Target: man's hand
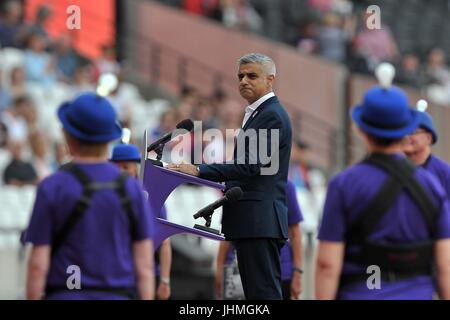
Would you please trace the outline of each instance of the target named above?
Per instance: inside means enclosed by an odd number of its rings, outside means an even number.
[[[223,271],[223,265],[221,269],[217,268],[215,278],[215,290],[217,300],[222,298],[222,291]]]
[[[293,272],[292,276],[291,285],[291,300],[298,300],[300,299],[300,295],[302,291],[302,276],[301,274],[297,272]]]
[[[194,176],[199,176],[199,172],[197,168],[197,166],[190,164],[183,163],[181,164],[170,164],[166,167],[172,170],[188,174]]]
[[[166,300],[170,297],[171,291],[170,285],[168,283],[160,282],[157,289],[156,296],[158,300]]]

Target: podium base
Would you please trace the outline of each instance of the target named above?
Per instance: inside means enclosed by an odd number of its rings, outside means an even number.
[[[204,226],[202,225],[196,224],[195,223],[194,228],[198,229],[215,234],[220,235],[222,234],[219,231],[219,230]]]

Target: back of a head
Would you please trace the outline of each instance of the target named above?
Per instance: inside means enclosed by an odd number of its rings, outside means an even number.
[[[375,72],[380,84],[379,86],[375,86],[366,91],[362,103],[354,108],[351,115],[353,119],[361,130],[366,133],[369,137],[373,137],[375,141],[379,141],[384,146],[399,140],[415,131],[419,124],[419,116],[418,111],[410,107],[406,93],[401,89],[392,85],[392,81],[395,75],[395,70],[393,66],[387,63],[382,63],[377,68]]]
[[[131,162],[140,162],[141,158],[139,149],[136,145],[130,144],[119,144],[115,146],[114,146],[110,160],[110,161],[115,162],[124,162],[122,161]]]
[[[118,123],[116,112],[109,101],[105,98],[98,95],[92,92],[88,92],[82,94],[73,100],[62,104],[58,111],[58,116],[65,130],[73,137],[87,143],[105,143],[119,139],[122,134],[122,129]]]

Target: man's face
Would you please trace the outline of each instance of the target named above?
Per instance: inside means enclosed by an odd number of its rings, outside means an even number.
[[[408,136],[404,139],[403,146],[403,150],[406,155],[410,156],[424,151],[427,147],[431,146],[432,142],[432,134],[422,128],[418,128],[414,133]]]
[[[272,84],[274,79],[274,75],[267,75],[263,68],[262,64],[256,63],[249,63],[247,64],[243,64],[239,66],[238,74],[240,95],[247,100],[249,104],[254,102],[266,94],[272,91]]]

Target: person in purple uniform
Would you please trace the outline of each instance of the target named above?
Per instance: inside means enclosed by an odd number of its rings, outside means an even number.
[[[33,244],[28,264],[27,281],[27,299],[111,299],[115,300],[135,298],[146,299],[154,299],[154,275],[152,253],[153,217],[138,180],[120,172],[118,167],[108,161],[108,143],[121,137],[122,130],[118,124],[115,112],[108,100],[93,93],[84,93],[72,101],[62,104],[58,111],[58,116],[62,124],[64,133],[73,161],[61,167],[59,171],[43,180],[39,186],[30,222],[24,240]]]
[[[420,122],[419,127],[413,134],[409,135],[404,144],[404,151],[408,158],[413,161],[416,165],[421,166],[436,176],[446,191],[447,195],[450,195],[450,166],[447,162],[432,154],[431,147],[437,142],[438,136],[434,127],[432,117],[424,111],[420,113]]]
[[[385,85],[371,88],[366,92],[362,104],[353,109],[352,117],[359,129],[369,153],[365,159],[338,174],[330,181],[318,237],[319,245],[315,278],[317,299],[432,299],[437,292],[442,299],[450,299],[450,211],[446,193],[436,178],[422,168],[416,167],[403,156],[402,139],[416,130],[420,120],[419,112],[409,107],[406,94],[398,88]]]
[[[303,221],[303,217],[297,199],[295,187],[292,181],[288,180],[286,189],[288,212],[288,227],[289,239],[281,250],[280,254],[282,285],[283,300],[298,300],[302,291],[302,276],[303,272],[302,267],[302,237],[301,230],[299,223]],[[224,272],[226,269],[233,270],[234,256],[234,248],[230,241],[221,241],[216,264],[216,275],[215,279],[216,287],[216,296],[220,298],[228,298],[235,299],[239,296],[228,296],[225,287],[227,282],[233,281],[228,279],[224,279]],[[226,273],[225,278],[235,276]],[[237,268],[235,268],[237,276],[238,274]]]
[[[158,256],[155,258],[159,258],[155,266],[156,272],[156,298],[160,300],[165,300],[169,299],[171,293],[170,282],[170,274],[172,255],[170,240],[166,238],[161,245]],[[119,144],[114,146],[110,160],[112,162],[118,166],[121,170],[136,178],[138,177],[138,165],[141,160],[140,152],[137,146],[130,144]],[[167,212],[164,206],[158,217],[163,219],[167,219]]]

